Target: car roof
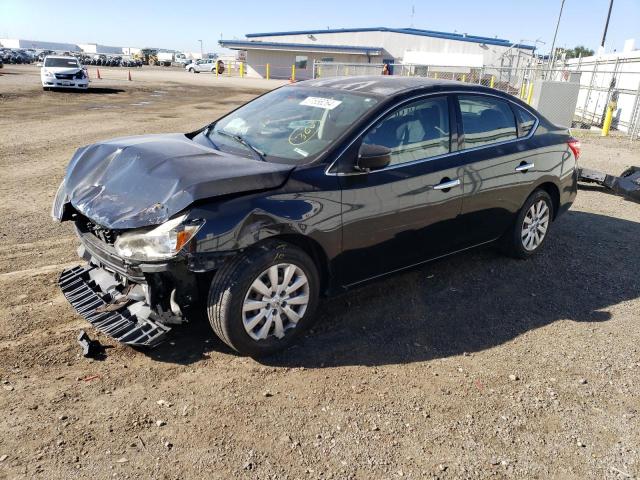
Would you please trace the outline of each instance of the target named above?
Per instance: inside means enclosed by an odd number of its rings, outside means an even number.
[[[407,91],[418,89],[427,89],[440,90],[444,88],[462,88],[469,89],[470,84],[461,82],[448,80],[432,79],[416,76],[406,76],[380,75],[372,76],[345,76],[315,79],[299,82],[291,86],[312,87],[322,87],[326,88],[347,90],[371,95],[386,96],[398,94]]]

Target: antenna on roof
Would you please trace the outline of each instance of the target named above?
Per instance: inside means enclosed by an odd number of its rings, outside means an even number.
[[[412,5],[411,15],[410,16],[411,20],[411,24],[410,25],[412,29],[414,26],[414,21],[413,23],[415,12],[415,5]]]

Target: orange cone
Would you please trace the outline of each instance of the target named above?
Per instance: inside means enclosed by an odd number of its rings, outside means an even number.
[[[98,68],[97,70],[97,74],[96,74],[98,79],[101,79],[100,72]]]
[[[130,70],[128,72],[128,81],[132,81]]]

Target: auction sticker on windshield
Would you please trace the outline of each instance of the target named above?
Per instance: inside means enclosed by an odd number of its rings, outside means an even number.
[[[328,98],[316,97],[308,97],[301,102],[300,101],[300,105],[310,106],[313,107],[326,109],[328,110],[332,110],[342,103],[342,101]]]

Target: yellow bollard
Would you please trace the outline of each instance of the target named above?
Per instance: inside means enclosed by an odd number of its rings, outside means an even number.
[[[494,86],[495,77],[493,76],[491,76],[490,83],[490,88],[493,88]]]
[[[520,92],[519,98],[523,99],[524,97],[526,85],[524,81],[523,81]]]
[[[292,64],[291,71],[291,76],[290,80],[293,82],[295,82],[295,64]]]
[[[602,129],[601,136],[608,136],[609,134],[613,116],[614,106],[611,102],[608,107]]]
[[[533,82],[530,82],[529,84],[529,88],[527,98],[527,104],[531,105],[533,94],[534,86]]]
[[[270,78],[270,64],[267,63],[266,66],[266,79],[269,80]]]
[[[347,76],[348,76],[348,66],[345,66],[344,71],[344,75]]]
[[[244,62],[241,62],[240,65],[240,78],[243,78],[244,76]]]
[[[462,80],[460,81],[465,82],[466,82],[466,74],[463,74],[462,76]]]
[[[216,78],[220,77],[219,76],[219,65],[216,61],[216,69],[215,67],[216,74]]]
[[[438,72],[434,72],[434,78],[437,79],[438,79]]]
[[[317,78],[320,78],[321,76],[321,67],[319,64],[317,67]]]

